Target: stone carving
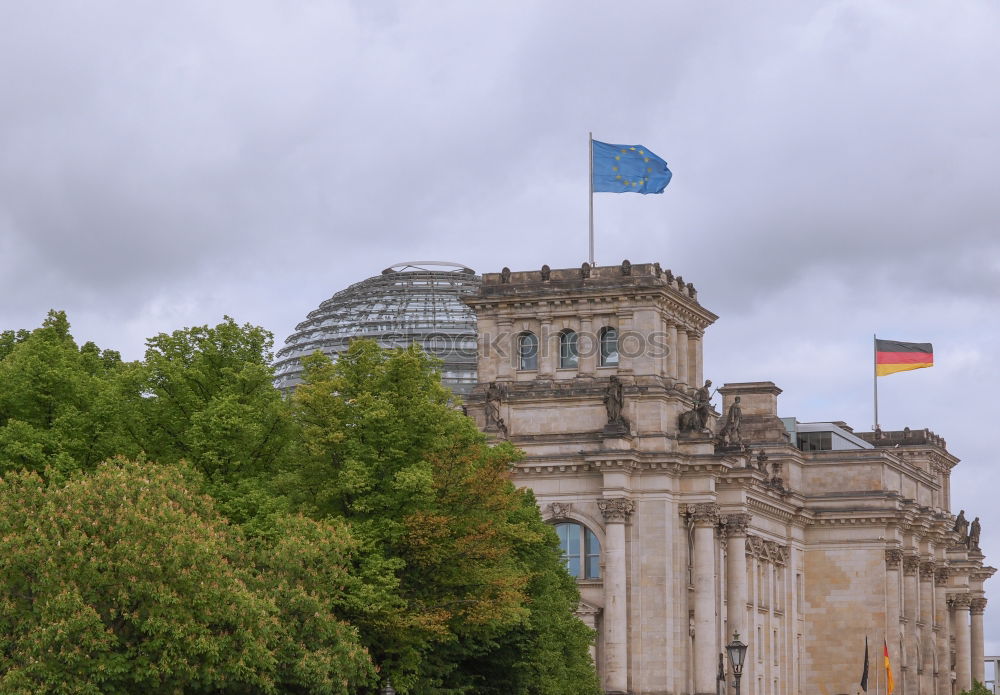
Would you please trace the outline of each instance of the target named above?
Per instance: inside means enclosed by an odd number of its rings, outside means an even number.
[[[691,410],[683,412],[680,416],[679,421],[679,429],[683,432],[698,432],[706,429],[709,415],[711,393],[710,388],[712,383],[711,380],[706,380],[704,385],[694,392],[694,406]]]
[[[726,515],[722,520],[726,535],[730,537],[737,536],[746,535],[749,523],[752,517],[750,513],[736,513]]]
[[[510,282],[511,272],[509,267],[504,267],[501,271],[501,284],[509,284]]]
[[[885,560],[889,569],[898,569],[898,567],[903,558],[903,550],[896,548],[887,548],[885,551]]]
[[[944,586],[946,585],[951,574],[951,568],[944,566],[939,566],[935,572],[935,586]]]
[[[683,292],[684,289],[686,285],[685,284],[682,277],[682,276],[677,275],[676,278],[677,285],[679,290]]]
[[[508,436],[508,430],[503,418],[500,415],[500,408],[504,394],[504,387],[495,381],[488,384],[485,396],[485,405],[486,431],[500,431],[505,437]]]
[[[693,283],[687,283],[686,286],[688,295],[693,299],[697,297],[697,292]]]
[[[611,376],[609,385],[605,391],[603,399],[607,412],[608,420],[608,425],[626,426],[627,422],[623,414],[624,399],[623,386],[619,378],[615,376]]]
[[[968,610],[971,606],[972,597],[967,593],[959,593],[957,594],[952,594],[948,595],[947,602],[949,608],[957,610]]]
[[[589,278],[591,274],[591,267],[589,263],[584,262],[581,267],[580,273],[582,278]]]
[[[762,472],[766,475],[768,472],[768,457],[763,449],[760,449],[756,455],[756,467]]]
[[[752,535],[748,535],[745,544],[747,554],[753,557],[759,558],[763,558],[764,554],[764,546],[763,539],[758,536]]]
[[[661,266],[659,262],[654,262],[653,265],[654,275],[658,278],[662,276],[662,270]]]
[[[929,581],[933,580],[935,576],[936,564],[934,561],[922,561],[919,566],[920,579]]]
[[[960,514],[956,517],[953,528],[953,531],[959,534],[959,543],[963,544],[967,544],[968,534],[968,522],[964,514],[964,510],[960,510]]]
[[[623,276],[630,276],[632,269],[632,265],[629,260],[625,259],[621,264],[621,272]]]
[[[551,269],[549,265],[545,264],[541,268],[541,277],[542,281],[549,281],[551,274]]]
[[[725,422],[719,433],[719,443],[723,447],[739,446],[742,442],[741,435],[739,430],[742,418],[742,412],[740,404],[741,396],[736,396],[727,414]]]
[[[694,523],[700,525],[717,525],[720,518],[720,508],[718,504],[714,503],[695,503],[686,505],[686,516]]]
[[[905,555],[903,559],[903,567],[905,575],[913,575],[918,572],[920,565],[920,558],[916,555]]]
[[[664,274],[665,280],[668,285],[672,285],[674,282],[674,276],[671,270],[667,269]]]
[[[982,597],[971,598],[970,607],[971,613],[974,615],[983,615],[987,604],[988,599]]]
[[[981,526],[979,517],[975,517],[971,524],[967,545],[970,550],[980,550],[979,540],[980,542]]]
[[[559,519],[568,518],[574,505],[571,503],[552,502],[546,507],[550,518]]]
[[[628,522],[635,508],[635,502],[629,498],[621,497],[616,498],[602,498],[597,500],[598,507],[602,513],[606,522]]]

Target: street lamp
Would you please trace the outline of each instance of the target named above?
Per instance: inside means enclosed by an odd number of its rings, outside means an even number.
[[[391,683],[387,680],[385,685],[379,690],[379,695],[396,695],[396,691],[391,685]]]
[[[746,653],[748,646],[740,641],[738,632],[734,631],[733,640],[726,645],[726,650],[735,679],[735,685],[736,695],[740,694],[740,680],[742,673]]]

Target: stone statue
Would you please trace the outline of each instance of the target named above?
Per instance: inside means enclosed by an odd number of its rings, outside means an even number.
[[[503,419],[500,415],[500,407],[503,395],[503,388],[495,382],[491,382],[487,387],[485,397],[485,407],[486,429],[500,431],[505,437],[508,433],[507,428]]]
[[[581,278],[589,278],[591,274],[591,267],[589,263],[584,262],[581,267]]]
[[[696,390],[694,397],[694,408],[698,417],[699,428],[703,429],[707,427],[710,405],[711,393],[710,388],[712,383],[710,380],[706,380],[703,386]]]
[[[621,272],[623,276],[631,276],[631,270],[632,266],[629,260],[625,259],[621,265]]]
[[[768,474],[768,457],[763,449],[758,451],[756,458],[757,463],[757,467],[762,473]]]
[[[964,510],[960,510],[958,517],[956,518],[953,530],[959,534],[959,543],[967,543],[968,537],[968,528],[969,524],[964,514]]]
[[[509,267],[504,267],[501,271],[501,284],[509,284],[510,280],[511,274]]]
[[[980,550],[979,542],[980,538],[981,528],[979,517],[975,517],[971,524],[968,540],[968,548],[971,550]]]
[[[739,429],[741,424],[742,414],[740,403],[741,397],[737,395],[728,411],[726,421],[720,432],[719,437],[723,446],[728,446],[737,445],[742,442]]]
[[[605,392],[603,400],[607,410],[608,418],[608,424],[620,425],[624,423],[623,410],[624,397],[623,394],[623,386],[617,376],[611,376],[609,385]]]
[[[549,265],[546,264],[541,267],[541,277],[542,281],[550,281],[551,270]]]

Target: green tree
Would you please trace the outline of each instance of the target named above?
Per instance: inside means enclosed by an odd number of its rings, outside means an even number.
[[[186,460],[205,475],[207,491],[217,498],[226,516],[243,523],[282,512],[281,501],[269,493],[269,480],[289,444],[290,416],[280,393],[273,387],[271,366],[273,338],[267,330],[249,324],[241,326],[227,316],[223,322],[213,327],[200,326],[158,335],[148,340],[145,360],[127,373],[124,388],[130,405],[128,423],[135,444],[152,459],[165,464]]]
[[[993,695],[991,691],[978,681],[973,679],[971,690],[963,691],[959,695]]]
[[[119,461],[100,465],[94,472],[74,475],[66,483],[45,482],[34,473],[11,473],[0,479],[0,691],[11,695],[46,693],[298,693],[343,695],[374,680],[371,663],[354,630],[333,616],[344,590],[356,544],[343,527],[290,517],[283,520],[283,538],[273,545],[260,538],[249,544],[215,512],[212,500],[193,491],[200,483],[192,469]]]
[[[510,484],[509,470],[518,453],[506,443],[491,448],[470,419],[453,409],[449,392],[441,386],[435,362],[416,348],[388,353],[369,341],[356,341],[334,364],[320,354],[306,359],[306,381],[292,397],[294,415],[300,433],[293,463],[281,482],[298,508],[317,518],[344,517],[371,552],[395,572],[402,609],[391,614],[362,612],[349,617],[399,690],[422,695],[477,692],[574,693],[598,692],[588,653],[589,631],[571,615],[579,596],[559,560],[554,533],[542,523],[532,497]]]
[[[136,448],[130,441],[125,428],[125,405],[114,384],[124,368],[118,352],[100,349],[91,342],[78,347],[70,333],[70,325],[64,312],[50,311],[42,326],[32,331],[4,331],[0,339],[0,472],[25,469],[57,476],[88,468],[115,454],[136,454]]]

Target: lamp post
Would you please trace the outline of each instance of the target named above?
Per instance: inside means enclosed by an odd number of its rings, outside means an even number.
[[[736,695],[740,694],[740,682],[745,658],[748,646],[740,641],[738,632],[734,631],[733,638],[731,642],[726,645],[726,650],[735,679],[735,687]]]
[[[387,680],[385,685],[379,690],[379,695],[396,695],[396,691],[391,685],[391,683]]]

